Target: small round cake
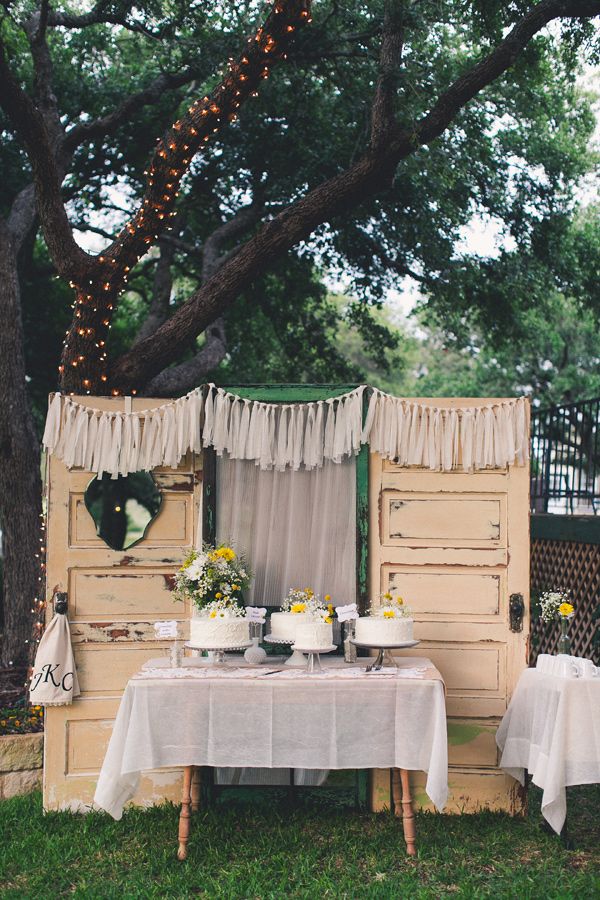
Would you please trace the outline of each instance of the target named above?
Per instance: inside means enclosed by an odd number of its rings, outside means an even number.
[[[355,640],[359,643],[376,645],[397,644],[414,641],[413,624],[413,618],[398,616],[387,618],[382,615],[372,615],[365,617],[359,617],[355,624]]]
[[[297,647],[301,649],[312,650],[318,651],[320,649],[330,648],[333,644],[332,624],[315,620],[299,623],[296,627],[296,637],[293,649]]]
[[[275,639],[287,640],[292,641],[296,640],[297,627],[302,623],[313,622],[313,617],[308,613],[277,612],[272,614],[270,618],[271,628],[270,636]]]
[[[190,643],[195,646],[209,648],[221,648],[236,647],[249,642],[249,623],[247,619],[242,617],[225,617],[193,616],[191,620],[190,633]]]

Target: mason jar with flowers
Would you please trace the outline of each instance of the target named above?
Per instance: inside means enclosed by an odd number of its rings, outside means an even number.
[[[558,653],[570,655],[571,649],[569,630],[569,623],[575,614],[574,606],[570,600],[570,592],[566,590],[556,590],[543,592],[539,597],[540,617],[546,624],[558,620],[560,624],[561,631],[558,644]]]

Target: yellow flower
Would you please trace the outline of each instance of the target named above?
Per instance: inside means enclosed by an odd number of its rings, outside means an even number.
[[[574,606],[567,602],[563,602],[559,607],[558,611],[561,616],[567,617],[573,614],[574,610]]]
[[[403,605],[404,602],[402,597],[398,597],[396,600],[397,604],[399,605]]]
[[[331,595],[329,594],[325,594],[324,599],[325,602],[328,603],[331,601]]]
[[[222,594],[221,592],[217,592],[215,595],[216,599],[221,599],[223,595]]]
[[[306,587],[308,588],[305,588],[305,592],[307,596],[307,597],[312,598],[314,595],[314,591],[310,588]]]
[[[16,726],[20,726],[20,724],[21,724],[19,720],[15,720],[14,725]]]
[[[392,598],[391,592],[388,591],[383,594],[383,599],[391,602]]]
[[[237,584],[233,584],[232,586],[232,590],[235,591],[241,590],[240,589],[240,588]]]
[[[384,618],[395,618],[396,614],[393,610],[384,610],[383,615]]]
[[[327,607],[327,609],[329,616],[333,616],[334,614],[334,607],[333,605],[329,603]]]
[[[236,558],[236,555],[232,548],[228,547],[222,547],[215,551],[216,558],[222,558],[229,562]]]
[[[294,614],[300,613],[304,613],[306,609],[306,603],[295,603],[290,607],[290,612]]]
[[[209,617],[209,618],[213,618],[217,617],[217,612],[218,611],[214,610],[210,612]]]
[[[324,620],[326,624],[332,624],[333,620],[330,616],[329,616],[324,619]]]

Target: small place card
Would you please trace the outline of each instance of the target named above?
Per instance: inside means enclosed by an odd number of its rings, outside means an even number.
[[[246,609],[246,616],[247,620],[251,623],[264,623],[267,610],[263,607],[264,608],[259,607],[249,606]]]
[[[164,621],[158,621],[154,623],[155,634],[158,639],[173,638],[178,638],[178,621],[174,620],[166,620]]]
[[[359,618],[357,607],[356,603],[343,606],[337,606],[336,609],[337,618],[340,623],[357,619]]]

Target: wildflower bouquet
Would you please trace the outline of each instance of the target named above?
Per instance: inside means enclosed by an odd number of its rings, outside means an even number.
[[[213,608],[221,610],[227,607],[238,607],[244,615],[243,592],[250,583],[251,573],[243,557],[237,555],[231,547],[223,545],[217,547],[207,546],[201,551],[194,550],[189,554],[180,570],[176,573],[174,595],[177,600],[189,599],[198,610],[203,610],[211,604],[221,604]]]
[[[331,623],[335,614],[335,609],[331,602],[331,596],[326,594],[322,602],[320,598],[311,588],[308,587],[303,589],[291,588],[282,603],[282,610],[288,612],[295,614],[306,613],[317,619],[327,623]]]
[[[385,618],[410,618],[412,614],[411,609],[404,602],[403,598],[398,594],[397,589],[392,588],[380,595],[380,601],[379,605],[369,607],[369,615]]]
[[[556,591],[547,591],[541,594],[539,600],[540,610],[540,618],[547,623],[557,619],[569,619],[573,617],[574,613],[574,607],[570,601],[570,592],[565,590],[558,590]]]

